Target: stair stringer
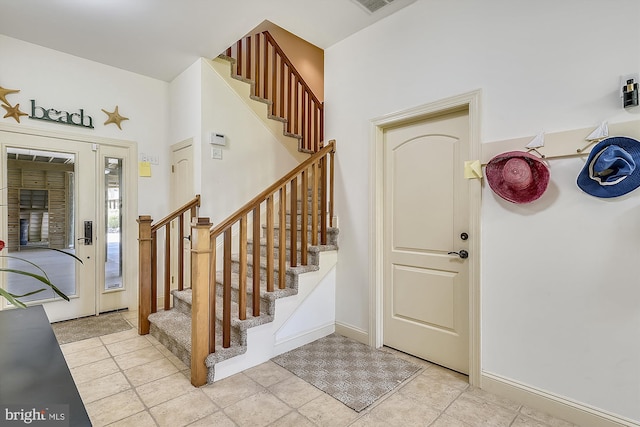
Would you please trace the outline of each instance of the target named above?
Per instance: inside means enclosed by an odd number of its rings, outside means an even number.
[[[309,153],[299,151],[301,137],[290,136],[284,133],[284,124],[282,120],[270,114],[271,102],[252,95],[253,82],[238,78],[232,75],[233,62],[229,60],[218,57],[211,60],[206,58],[206,61],[216,73],[220,76],[254,113],[261,121],[270,132],[287,150],[299,164],[309,158]]]
[[[209,367],[209,382],[217,381],[263,363],[278,355],[328,335],[335,331],[335,311],[327,311],[326,300],[330,299],[334,309],[335,293],[335,269],[337,262],[337,251],[320,252],[319,269],[298,276],[298,294],[275,300],[274,321],[247,329],[247,347],[245,353],[223,361]],[[324,314],[317,315],[310,321],[308,307],[317,308]],[[305,319],[306,326],[301,328],[287,328],[301,318]]]

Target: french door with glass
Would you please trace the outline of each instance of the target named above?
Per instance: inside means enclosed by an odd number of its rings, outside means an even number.
[[[0,238],[6,245],[0,254],[0,266],[47,276],[51,282],[70,298],[66,301],[41,282],[27,275],[6,272],[0,276],[0,287],[14,294],[23,295],[44,287],[45,290],[19,299],[29,305],[42,303],[51,322],[97,314],[101,312],[123,308],[129,306],[123,251],[125,230],[123,218],[126,187],[124,168],[127,157],[127,149],[42,134],[5,131],[0,129],[0,146],[2,150],[1,199],[2,224]],[[13,307],[3,298],[1,309]]]

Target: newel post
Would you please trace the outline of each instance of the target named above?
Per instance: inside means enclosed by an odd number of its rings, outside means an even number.
[[[205,360],[209,353],[209,332],[210,322],[209,295],[210,289],[209,284],[211,244],[210,231],[212,224],[206,216],[192,219],[192,247],[191,251],[192,263],[192,274],[191,278],[192,294],[192,326],[191,341],[192,345],[191,354],[191,384],[197,387],[207,384],[208,369],[205,364]]]
[[[150,215],[141,215],[137,221],[139,225],[139,284],[138,317],[138,331],[141,336],[149,333],[150,325],[148,317],[151,312],[151,308],[152,268],[151,264],[152,260],[152,247],[151,228],[152,220]]]

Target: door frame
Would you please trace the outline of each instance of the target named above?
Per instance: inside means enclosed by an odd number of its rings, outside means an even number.
[[[128,140],[121,140],[84,134],[78,134],[39,128],[32,128],[22,125],[0,123],[0,131],[31,136],[43,137],[81,143],[94,144],[98,146],[113,146],[127,149],[128,164],[123,171],[124,179],[130,186],[122,203],[128,207],[123,223],[127,230],[123,253],[123,259],[138,260],[137,229],[138,207],[138,179],[137,142]],[[125,290],[129,308],[137,310],[138,304],[138,288],[137,284],[138,270],[138,262],[133,262],[131,266],[125,270]],[[97,277],[95,277],[96,294],[94,303],[95,309],[95,315],[99,314],[100,300],[103,289],[99,285]],[[96,212],[101,212],[101,208],[98,204],[98,198],[96,198]],[[7,233],[6,225],[2,225],[2,232]],[[96,263],[96,275],[99,268]],[[93,232],[97,229],[97,222]]]
[[[376,118],[371,121],[372,145],[370,149],[370,201],[369,214],[372,219],[370,223],[370,243],[369,258],[370,272],[369,307],[369,345],[379,349],[383,344],[383,311],[384,261],[384,133],[385,129],[406,123],[426,119],[454,110],[468,107],[469,123],[469,139],[471,155],[470,160],[481,159],[480,128],[480,111],[481,91],[477,90]],[[473,178],[470,182],[470,222],[469,233],[471,237],[468,250],[475,256],[469,258],[469,382],[473,386],[481,386],[481,342],[480,257],[480,236],[481,180]]]

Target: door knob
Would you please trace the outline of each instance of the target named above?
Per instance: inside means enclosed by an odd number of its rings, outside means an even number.
[[[464,250],[460,250],[459,252],[448,252],[449,255],[458,255],[461,259],[465,259],[468,258],[469,254],[468,251]]]

